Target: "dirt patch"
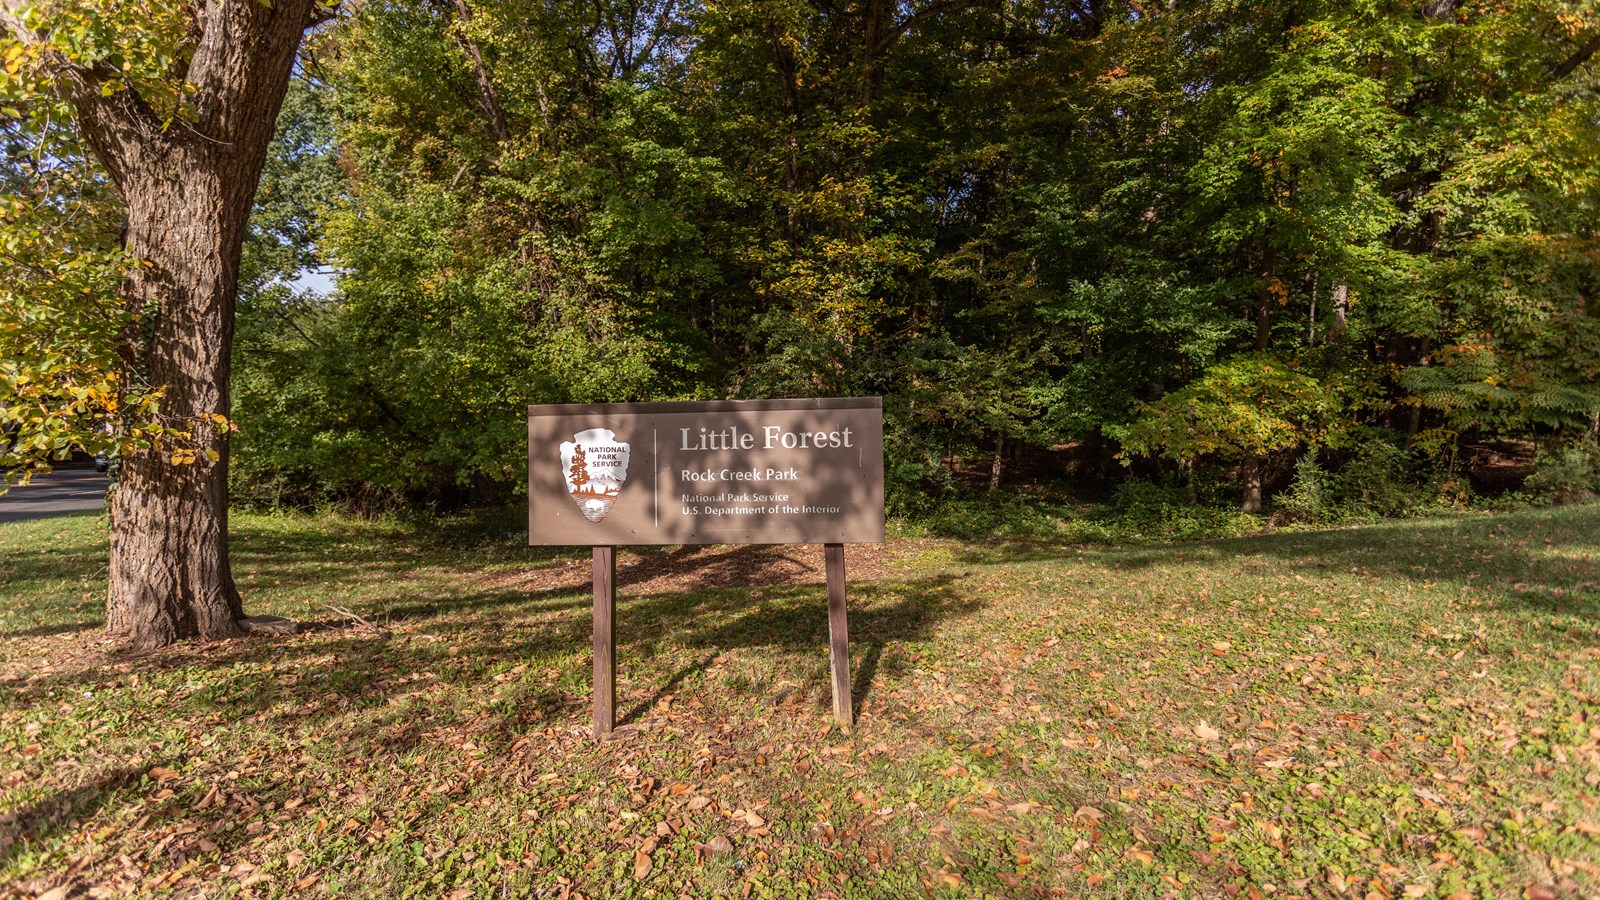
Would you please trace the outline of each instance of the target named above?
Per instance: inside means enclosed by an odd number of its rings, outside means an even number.
[[[1537,445],[1531,441],[1501,441],[1480,445],[1467,445],[1462,448],[1460,461],[1477,493],[1491,496],[1497,496],[1520,488],[1533,471]]]

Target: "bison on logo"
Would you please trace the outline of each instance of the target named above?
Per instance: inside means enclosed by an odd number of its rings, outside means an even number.
[[[565,442],[560,445],[561,462],[565,470],[568,492],[585,518],[592,522],[600,522],[612,508],[626,479],[631,445],[616,440],[613,430],[593,428],[575,434],[573,442]]]

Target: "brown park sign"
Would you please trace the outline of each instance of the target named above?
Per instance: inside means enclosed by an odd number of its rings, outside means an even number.
[[[854,722],[850,679],[844,544],[884,541],[882,398],[849,398],[538,406],[529,407],[529,545],[592,545],[594,617],[593,642],[594,732],[597,738],[612,735],[616,721],[616,547],[620,545],[724,543],[823,543],[834,718],[847,727]]]
[[[728,543],[875,543],[884,541],[882,398],[813,399],[531,406],[529,410],[529,545],[622,545]]]

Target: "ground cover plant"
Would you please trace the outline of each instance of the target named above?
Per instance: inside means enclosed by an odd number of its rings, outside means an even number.
[[[621,552],[619,738],[600,744],[589,739],[587,555],[525,548],[515,515],[411,523],[310,515],[236,516],[234,566],[251,611],[317,623],[313,630],[132,654],[104,644],[104,523],[90,516],[0,526],[0,896],[888,897],[1562,897],[1600,892],[1600,506],[1585,505],[1155,546],[945,540],[901,535],[882,547],[849,550],[857,726],[848,734],[828,723],[826,621],[818,547],[715,547]]]

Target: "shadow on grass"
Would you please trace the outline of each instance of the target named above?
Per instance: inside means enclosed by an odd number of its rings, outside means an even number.
[[[234,753],[189,756],[167,799],[151,804],[139,782],[140,770],[120,770],[85,786],[61,791],[9,816],[6,833],[34,842],[69,820],[93,817],[96,809],[139,805],[152,829],[191,823],[227,854],[249,842],[238,821],[237,803],[268,810],[303,794],[322,766],[338,767],[342,780],[381,779],[413,753],[427,753],[448,734],[467,733],[501,762],[498,767],[448,779],[453,785],[406,819],[413,834],[452,816],[454,797],[477,778],[503,779],[515,786],[550,769],[537,748],[552,740],[548,730],[570,735],[588,726],[591,623],[586,589],[581,597],[554,597],[499,591],[465,597],[468,606],[409,621],[403,633],[348,627],[289,637],[260,636],[173,648],[158,653],[113,655],[89,668],[41,674],[7,686],[5,701],[14,708],[50,703],[61,695],[91,697],[82,714],[117,719],[159,705],[160,722],[202,729],[223,723],[250,742],[287,740],[296,749],[264,773],[240,775],[229,768],[245,768]],[[826,594],[822,584],[644,594],[618,592],[618,655],[626,667],[622,724],[640,723],[729,651],[760,647],[778,670],[824,665],[828,648]],[[857,652],[867,648],[854,685],[860,697],[869,694],[884,643],[925,639],[944,622],[976,612],[981,602],[963,597],[949,576],[851,586],[851,626]],[[199,802],[216,783],[237,799],[235,811]],[[400,593],[383,602],[422,609],[432,599]]]
[[[1271,560],[1277,577],[1325,578],[1345,574],[1456,587],[1492,588],[1492,603],[1497,609],[1542,615],[1600,617],[1600,568],[1582,558],[1600,556],[1600,504],[1494,515],[1385,522],[1355,528],[1275,533],[1203,542],[1133,547],[1100,547],[1007,541],[970,546],[955,556],[959,562],[980,564],[1023,563],[1071,560],[1116,572],[1141,572],[1163,567],[1201,566],[1252,557]]]
[[[97,629],[104,626],[104,619],[97,619],[85,622],[67,623],[52,625],[43,625],[30,628],[0,632],[0,639],[43,637],[83,632]]]
[[[710,590],[767,588],[823,579],[819,566],[801,558],[790,545],[720,545],[714,546],[650,547],[628,548],[637,561],[617,567],[617,588],[620,599],[636,593],[644,586],[656,586],[652,594],[665,594],[659,587],[670,584],[672,594]],[[585,607],[590,603],[591,573],[588,559],[574,560],[574,548],[549,548],[560,553],[540,565],[524,568],[510,578],[513,582],[554,581],[558,584],[530,590],[512,584],[503,590],[479,591],[468,597],[431,597],[423,602],[384,606],[367,603],[365,612],[402,618],[431,617],[454,612],[521,605],[536,597],[543,610]]]
[[[255,637],[208,645],[190,645],[155,654],[114,656],[91,668],[43,674],[7,685],[6,700],[15,707],[56,708],[59,692],[95,695],[77,703],[82,715],[132,722],[129,738],[152,731],[150,716],[203,733],[209,725],[267,744],[285,739],[277,769],[230,780],[228,790],[260,804],[281,804],[304,789],[297,779],[321,766],[336,767],[347,781],[380,776],[443,730],[469,732],[505,767],[550,765],[539,753],[545,731],[568,736],[587,727],[590,628],[587,566],[572,566],[568,549],[560,588],[543,592],[465,582],[457,596],[440,595],[440,587],[401,580],[367,597],[360,610],[404,616],[404,633],[385,634],[349,627],[288,638]],[[1320,576],[1336,572],[1465,583],[1514,580],[1543,595],[1505,594],[1540,613],[1594,607],[1570,589],[1574,579],[1600,580],[1573,569],[1600,546],[1600,507],[1532,515],[1511,538],[1496,519],[1434,520],[1347,531],[1281,534],[1203,544],[1109,549],[1026,544],[957,548],[954,564],[1072,559],[1091,569],[1096,580],[1162,566],[1207,564],[1260,556],[1264,577]],[[785,547],[643,550],[638,565],[622,569],[617,613],[619,657],[627,666],[623,724],[641,722],[730,651],[751,647],[822,672],[827,650],[826,592],[821,584],[764,584],[792,567],[813,568]],[[942,628],[978,613],[985,602],[953,574],[850,584],[855,701],[864,706],[882,675],[902,665],[900,644],[929,640]],[[0,819],[1,835],[32,842],[60,834],[60,823],[118,804],[142,803],[138,771],[118,768],[91,785],[63,790]],[[239,813],[197,802],[240,761],[219,752],[194,756],[171,786],[177,794],[148,807],[154,828],[185,820],[208,830],[225,853],[248,840],[229,821]],[[275,534],[251,537],[259,562],[287,568],[333,557],[345,562],[337,573],[299,573],[308,584],[356,573],[401,573],[413,566],[409,549],[370,539],[341,555],[339,535],[277,545],[300,560],[273,561]],[[419,803],[420,823],[451,816],[456,787]],[[659,579],[682,585],[683,590],[644,589]],[[514,756],[510,748],[525,737],[532,748]],[[450,785],[469,783],[451,763]],[[416,551],[436,567],[441,552]],[[427,690],[438,683],[458,689],[440,695]]]
[[[44,636],[98,626],[98,621],[82,621],[82,612],[78,608],[82,592],[102,590],[107,569],[106,542],[103,526],[96,526],[97,513],[71,513],[48,521],[0,523],[0,599],[0,640]]]
[[[619,590],[657,579],[667,579],[686,590],[696,590],[739,587],[748,588],[792,583],[797,580],[821,580],[823,576],[817,567],[801,560],[791,545],[717,545],[713,546],[645,547],[633,548],[642,556],[637,565],[622,568],[619,572]]]
[[[567,562],[575,555],[572,547],[527,547],[525,507],[485,509],[438,519],[421,516],[387,518],[365,521],[339,517],[297,513],[237,517],[230,529],[231,559],[236,576],[249,572],[274,589],[292,589],[331,581],[324,564],[359,561],[360,574],[366,578],[403,576],[422,566],[470,567],[489,550],[489,561],[500,564],[510,561],[524,567]]]
[[[590,607],[589,591],[586,584],[583,588],[564,589],[531,595],[527,592],[510,589],[475,591],[465,595],[455,596],[405,594],[365,601],[357,612],[394,621],[426,620],[469,612],[489,612],[504,608],[516,609],[528,605],[532,596],[537,597],[537,607],[540,613]]]
[[[703,673],[716,658],[715,654],[707,654],[694,662],[677,670],[645,700],[636,705],[617,721],[619,726],[633,723],[657,706],[663,698],[674,693],[690,677]]]
[[[30,844],[40,842],[69,827],[77,827],[77,820],[92,814],[107,802],[114,793],[137,784],[144,773],[138,768],[120,768],[107,773],[75,789],[54,794],[17,810],[0,812],[0,868]]]
[[[862,655],[860,664],[856,666],[851,687],[853,708],[859,709],[870,694],[871,687],[875,680],[884,645],[882,641],[874,640],[867,645]]]
[[[587,664],[575,673],[574,659],[587,660],[591,634],[587,585],[582,594],[528,595],[505,589],[450,599],[401,594],[379,601],[390,609],[415,611],[407,623],[412,639],[402,648],[389,636],[352,628],[335,628],[291,639],[251,637],[213,644],[186,645],[156,653],[111,655],[102,666],[34,677],[13,688],[15,702],[43,700],[59,689],[109,691],[137,675],[203,668],[209,677],[201,688],[173,698],[176,716],[278,717],[303,727],[353,708],[380,706],[407,675],[422,672],[453,686],[476,686],[493,671],[522,664],[566,666],[569,682],[587,685]],[[745,647],[825,656],[828,644],[825,591],[822,585],[791,585],[635,595],[619,590],[617,619],[618,657],[647,679],[651,661],[665,651],[693,654],[695,661],[666,676],[647,699],[624,714],[629,721],[638,720],[722,653]],[[950,575],[900,582],[871,582],[851,587],[851,625],[854,647],[867,650],[854,687],[865,698],[884,642],[921,640],[946,619],[972,614],[982,602],[957,595]],[[574,706],[567,696],[554,696],[519,705],[521,721],[528,725]]]

